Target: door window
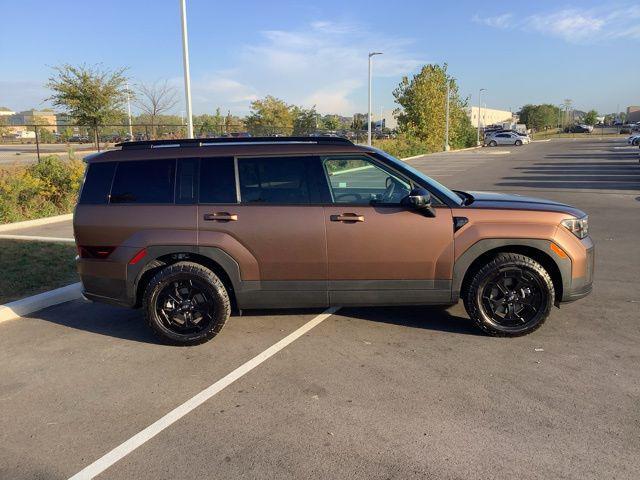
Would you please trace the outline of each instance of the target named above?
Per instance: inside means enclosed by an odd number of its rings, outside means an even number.
[[[317,197],[316,189],[311,177],[314,159],[317,163],[317,157],[265,157],[261,158],[242,158],[238,160],[239,180],[242,203],[281,204],[313,204]]]
[[[199,202],[205,204],[214,204],[237,203],[234,161],[233,157],[225,157],[223,158],[202,158],[200,168]]]
[[[381,167],[368,159],[357,157],[324,157],[323,164],[330,188],[333,203],[360,204],[400,204],[401,200],[411,192],[411,182]]]

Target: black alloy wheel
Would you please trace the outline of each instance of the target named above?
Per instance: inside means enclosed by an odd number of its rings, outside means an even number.
[[[152,278],[145,290],[144,299],[145,312],[148,324],[156,334],[166,343],[183,346],[203,343],[216,336],[229,318],[231,309],[229,295],[222,281],[209,269],[197,263],[182,261],[163,268]]]
[[[511,253],[500,253],[483,266],[470,274],[470,278],[465,280],[463,296],[465,307],[471,319],[486,333],[496,336],[518,336],[528,334],[541,326],[548,316],[555,300],[555,292],[553,282],[549,274],[541,264],[531,258],[521,254]]]

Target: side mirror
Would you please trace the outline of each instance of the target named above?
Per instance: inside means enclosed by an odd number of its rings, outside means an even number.
[[[402,204],[427,216],[435,217],[435,211],[432,206],[430,193],[425,188],[414,188],[409,194],[409,195],[402,199]]]

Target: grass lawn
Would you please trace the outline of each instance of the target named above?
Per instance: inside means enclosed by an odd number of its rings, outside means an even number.
[[[9,240],[0,240],[0,304],[2,304],[28,296],[70,284],[78,281],[75,263],[76,248],[74,244]]]

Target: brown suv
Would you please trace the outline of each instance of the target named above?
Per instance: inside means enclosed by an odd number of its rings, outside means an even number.
[[[546,200],[494,193],[452,191],[383,151],[334,137],[227,138],[120,143],[121,149],[87,156],[88,169],[74,218],[74,230],[79,252],[78,266],[87,299],[134,307],[144,306],[149,324],[164,340],[177,344],[197,344],[216,336],[233,310],[258,308],[454,304],[462,297],[468,313],[481,329],[493,335],[514,336],[532,332],[546,320],[552,306],[581,298],[591,291],[594,247],[587,233],[587,216],[576,208]]]

